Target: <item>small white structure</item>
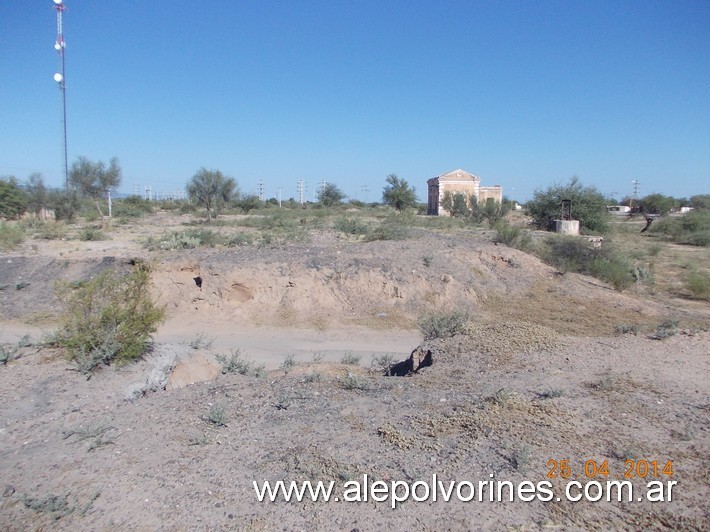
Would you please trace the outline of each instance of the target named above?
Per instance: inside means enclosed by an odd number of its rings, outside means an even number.
[[[572,219],[571,211],[572,203],[572,199],[562,199],[561,204],[562,210],[560,219],[554,220],[555,228],[555,232],[568,235],[579,235],[579,220]]]
[[[571,235],[579,235],[579,220],[555,220],[555,232],[562,234]]]
[[[606,207],[608,213],[615,215],[625,216],[631,213],[631,207],[623,205],[612,205]]]

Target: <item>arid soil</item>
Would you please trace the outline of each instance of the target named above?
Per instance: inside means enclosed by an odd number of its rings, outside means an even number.
[[[707,530],[709,523],[710,310],[707,304],[648,294],[633,288],[621,294],[594,278],[558,272],[526,253],[493,243],[485,233],[447,234],[421,228],[408,240],[363,242],[323,228],[298,241],[176,251],[148,251],[141,245],[146,236],[179,227],[183,220],[160,214],[139,224],[117,227],[104,242],[30,240],[13,252],[0,253],[0,342],[15,355],[0,371],[0,527],[5,530],[96,529],[314,530],[647,529]],[[63,310],[53,291],[54,280],[83,280],[108,267],[128,268],[135,257],[154,263],[154,297],[168,309],[168,320],[157,332],[152,352],[133,365],[103,368],[87,380],[58,350],[43,346],[43,337],[54,329]],[[393,508],[386,502],[258,502],[252,481],[334,481],[341,500],[347,480],[430,481],[434,473],[442,481],[551,481],[556,496],[550,501],[406,501]],[[630,463],[657,463],[656,470],[629,478],[640,494],[650,480],[676,481],[670,502],[564,501],[564,486],[571,480],[586,481],[585,462],[608,463],[608,477],[598,473],[594,481],[623,480]],[[424,340],[417,324],[422,317],[456,310],[468,312],[471,321],[455,337]],[[403,361],[415,350],[430,353],[433,364],[405,377],[388,377],[370,364],[385,359]],[[266,366],[265,377],[224,373],[216,355],[228,356],[237,349],[243,359]],[[570,478],[554,478],[553,461],[569,460]],[[618,334],[623,326],[635,326],[635,334]]]

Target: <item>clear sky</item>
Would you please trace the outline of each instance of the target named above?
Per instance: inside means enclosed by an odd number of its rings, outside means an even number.
[[[318,181],[333,182],[354,199],[380,200],[386,176],[393,172],[409,181],[425,201],[427,179],[460,167],[480,177],[483,185],[501,184],[507,196],[526,201],[535,190],[577,175],[584,182],[618,198],[631,193],[631,180],[639,180],[641,196],[655,191],[679,197],[710,192],[710,0],[577,1],[373,0],[191,0],[65,0],[66,67],[69,162],[81,155],[104,162],[116,155],[123,169],[122,192],[131,192],[134,183],[168,191],[182,188],[199,167],[218,169],[236,179],[242,192],[252,192],[263,179],[266,197],[296,197],[298,179],[307,181],[310,198]],[[52,0],[1,0],[0,11],[0,174],[26,179],[32,172],[42,172],[48,185],[63,184],[60,92],[52,77],[57,70],[55,10]]]

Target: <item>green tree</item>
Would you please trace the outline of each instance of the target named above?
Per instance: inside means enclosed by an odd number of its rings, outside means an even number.
[[[580,221],[580,226],[584,231],[603,232],[607,229],[606,197],[595,187],[586,187],[581,184],[579,178],[575,176],[565,185],[557,183],[544,190],[538,189],[534,192],[533,199],[526,203],[526,207],[529,214],[534,220],[536,225],[543,229],[550,230],[554,228],[554,220],[561,217],[561,200],[568,199],[572,201],[572,218]]]
[[[399,212],[408,207],[417,207],[417,201],[415,187],[410,187],[407,181],[398,177],[396,174],[389,174],[386,179],[388,186],[385,186],[383,192],[383,203],[393,207]]]
[[[48,193],[47,202],[48,207],[54,211],[55,218],[57,221],[61,220],[72,221],[81,208],[81,202],[77,192],[74,188],[67,191],[53,190]]]
[[[331,183],[327,183],[318,191],[318,199],[321,204],[326,207],[331,207],[340,204],[346,196],[339,188],[337,185]]]
[[[76,189],[81,195],[92,199],[95,203],[100,216],[103,222],[104,216],[99,201],[103,198],[112,190],[120,186],[121,180],[121,169],[117,158],[112,158],[107,167],[102,161],[94,162],[85,157],[81,156],[72,164],[69,176],[69,182],[72,188]]]
[[[696,209],[710,209],[710,194],[703,194],[691,196],[690,201],[690,206]]]
[[[186,188],[187,193],[189,198],[199,206],[205,207],[209,221],[218,216],[225,204],[238,195],[238,189],[236,181],[232,178],[224,175],[218,170],[209,170],[203,167],[192,177]]]
[[[28,210],[38,217],[47,208],[48,193],[41,173],[34,173],[29,176],[27,184],[25,188],[28,198]]]
[[[678,203],[676,199],[672,197],[657,193],[656,193],[645,196],[638,202],[642,205],[644,213],[649,214],[667,215]]]
[[[481,211],[480,217],[488,222],[490,227],[492,227],[508,213],[510,209],[510,203],[497,201],[493,198],[487,198],[485,202],[480,206],[476,201],[476,208]]]
[[[251,194],[253,195],[244,196],[232,202],[233,206],[240,208],[244,214],[249,214],[251,211],[259,209],[263,204],[263,203],[258,196]]]
[[[441,205],[452,217],[468,219],[471,215],[471,211],[466,196],[461,192],[453,193],[450,191],[445,191],[442,200]]]
[[[26,212],[27,208],[27,197],[21,189],[16,179],[12,176],[0,178],[0,218],[12,219],[16,219]]]

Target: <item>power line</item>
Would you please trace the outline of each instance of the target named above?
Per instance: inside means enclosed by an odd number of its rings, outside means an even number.
[[[363,194],[364,192],[365,203],[368,203],[368,199],[369,187],[368,185],[363,185],[362,188]]]

